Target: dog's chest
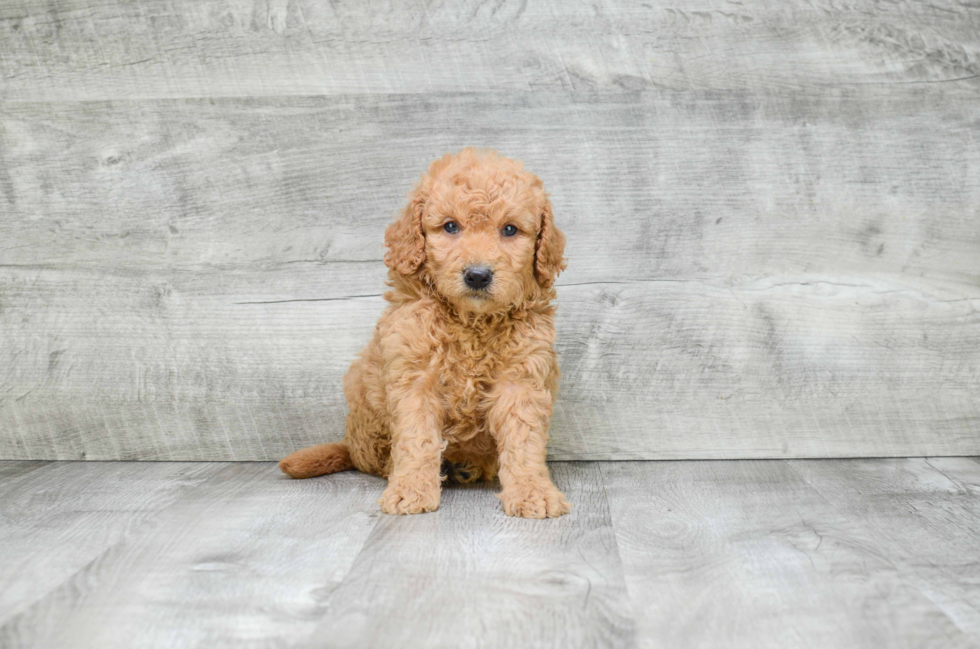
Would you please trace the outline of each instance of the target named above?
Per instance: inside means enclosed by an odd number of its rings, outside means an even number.
[[[474,433],[484,428],[484,416],[489,404],[488,397],[502,368],[512,361],[507,345],[498,338],[480,338],[475,336],[456,339],[444,346],[440,364],[440,391],[446,411],[448,427],[457,428],[462,436],[471,428]]]

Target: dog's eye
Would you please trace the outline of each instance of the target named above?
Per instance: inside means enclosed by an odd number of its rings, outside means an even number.
[[[502,230],[503,236],[510,237],[516,235],[518,231],[517,227],[511,224],[507,224]]]
[[[453,221],[449,221],[444,224],[443,228],[447,233],[454,234],[459,231],[459,227],[457,223]]]

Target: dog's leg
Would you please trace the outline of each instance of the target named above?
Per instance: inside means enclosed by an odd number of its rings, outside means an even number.
[[[569,512],[570,506],[565,497],[552,483],[546,463],[547,430],[551,415],[552,395],[547,390],[505,381],[498,386],[493,395],[494,401],[488,414],[491,431],[497,442],[500,463],[499,476],[503,489],[499,495],[505,514],[527,518],[557,517]]]
[[[441,491],[441,479],[440,472],[445,444],[442,439],[438,400],[434,395],[421,390],[415,390],[395,401],[391,451],[392,469],[388,479],[388,485],[379,501],[382,511],[391,514],[412,514],[433,511],[439,507]]]

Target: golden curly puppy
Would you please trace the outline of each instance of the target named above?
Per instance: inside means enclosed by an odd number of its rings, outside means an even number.
[[[502,506],[507,515],[535,518],[556,517],[569,512],[569,503],[552,482],[545,462],[549,423],[559,375],[554,347],[554,280],[564,268],[564,236],[554,225],[552,209],[541,181],[518,162],[492,152],[467,149],[433,162],[414,190],[402,215],[385,232],[390,290],[384,298],[391,303],[376,326],[373,339],[352,365],[343,382],[349,409],[344,442],[320,445],[295,452],[280,462],[280,469],[294,478],[307,478],[352,468],[389,478],[379,504],[389,514],[412,514],[438,509],[443,472],[460,483],[500,476]]]

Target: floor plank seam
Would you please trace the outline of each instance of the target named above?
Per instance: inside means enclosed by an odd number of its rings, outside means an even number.
[[[613,511],[608,493],[605,472],[603,468],[604,462],[596,462],[601,483],[606,507],[609,517],[613,540],[615,547],[616,558],[619,563],[624,578],[623,583],[630,609],[629,614],[633,624],[633,641],[632,646],[638,646],[639,635],[638,634],[639,622],[636,609],[637,605],[635,594],[631,591],[628,578],[626,580],[626,567],[624,562],[621,548],[619,542],[619,535],[617,523]]]

